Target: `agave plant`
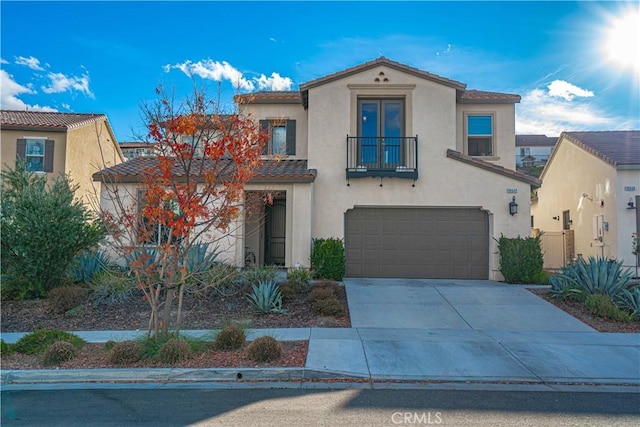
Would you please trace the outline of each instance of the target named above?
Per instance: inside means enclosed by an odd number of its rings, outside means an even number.
[[[635,287],[630,290],[624,289],[621,293],[619,299],[616,301],[617,305],[625,309],[629,310],[634,318],[640,318],[640,286]]]
[[[69,271],[75,283],[90,283],[95,275],[105,270],[110,265],[110,259],[103,251],[98,250],[96,251],[90,251],[84,252],[77,256],[69,269]]]
[[[186,262],[186,268],[189,273],[197,273],[206,271],[212,269],[216,264],[216,260],[219,253],[219,248],[215,247],[212,251],[209,251],[209,243],[200,243],[192,246],[187,253]]]
[[[282,307],[282,296],[278,286],[274,281],[262,281],[257,285],[253,285],[252,289],[252,293],[245,295],[254,308],[264,313],[276,313],[283,314],[287,312]]]
[[[576,290],[579,292],[583,292],[588,295],[593,294],[600,294],[608,296],[612,300],[616,299],[622,291],[626,289],[632,276],[631,272],[622,268],[622,262],[611,259],[589,257],[588,262],[580,257],[574,265],[569,265],[562,268],[561,272],[550,280],[552,285],[551,292],[558,295]]]

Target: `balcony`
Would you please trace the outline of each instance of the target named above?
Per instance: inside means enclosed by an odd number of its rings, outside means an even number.
[[[418,137],[355,137],[347,136],[347,165],[346,170],[347,178],[376,177],[390,177],[412,179],[418,179],[418,172],[417,168],[418,160],[417,145]]]

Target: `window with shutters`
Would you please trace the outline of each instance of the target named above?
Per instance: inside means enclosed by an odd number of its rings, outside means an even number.
[[[17,140],[17,159],[23,159],[26,163],[27,170],[34,172],[53,172],[53,159],[54,141],[36,137],[25,137],[27,138]]]
[[[296,155],[296,120],[280,119],[276,120],[261,120],[260,124],[262,131],[268,135],[268,139],[263,150],[263,154],[268,155]]]

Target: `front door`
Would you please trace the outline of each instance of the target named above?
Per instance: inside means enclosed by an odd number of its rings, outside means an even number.
[[[265,248],[264,265],[272,265],[285,266],[285,247],[286,215],[286,200],[282,199],[275,199],[272,205],[267,205],[265,209]]]

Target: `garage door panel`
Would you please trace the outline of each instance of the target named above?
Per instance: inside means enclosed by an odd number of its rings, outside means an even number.
[[[356,208],[347,212],[345,224],[345,244],[347,260],[347,276],[394,277],[473,278],[484,279],[488,278],[488,253],[489,243],[487,214],[477,209],[431,208]]]

